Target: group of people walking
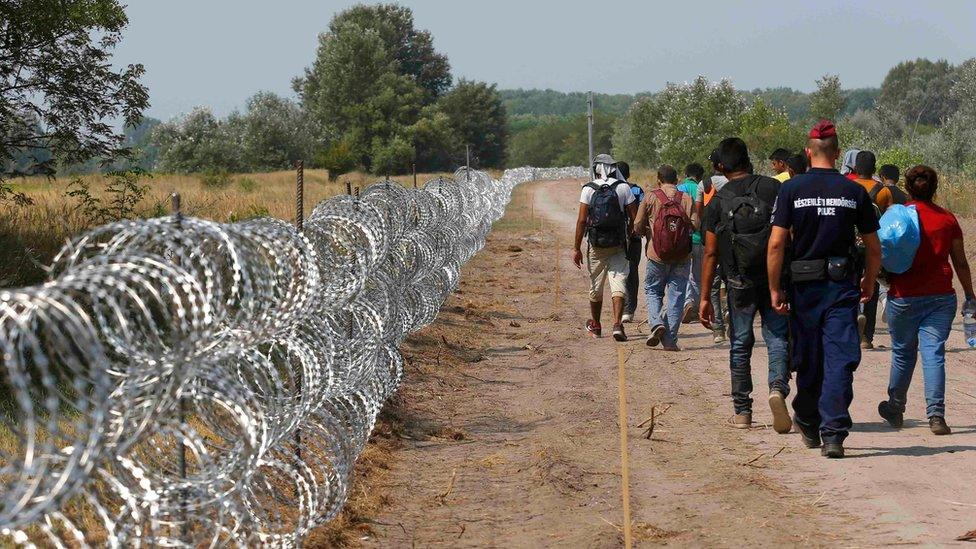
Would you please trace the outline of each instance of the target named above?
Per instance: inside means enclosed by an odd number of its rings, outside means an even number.
[[[678,336],[681,323],[700,321],[718,345],[729,339],[733,428],[752,426],[752,357],[757,316],[768,355],[768,401],[777,433],[799,432],[805,445],[831,458],[844,457],[843,443],[852,425],[853,376],[864,350],[873,349],[879,300],[887,300],[884,308],[892,342],[891,371],[887,398],[878,405],[879,414],[894,428],[902,428],[907,393],[918,355],[921,351],[929,425],[934,434],[950,434],[945,418],[945,349],[958,303],[952,280],[954,270],[965,295],[963,314],[976,314],[976,300],[960,227],[953,214],[933,202],[938,188],[938,174],[927,166],[917,166],[906,172],[902,190],[898,168],[889,164],[876,169],[876,156],[869,151],[847,151],[841,170],[834,169],[841,154],[836,128],[827,120],[812,127],[802,154],[778,148],[769,158],[774,177],[756,174],[745,142],[736,136],[723,139],[709,157],[712,176],[697,162],[685,167],[683,181],[674,167],[665,164],[657,168],[655,188],[646,191],[630,180],[630,166],[603,153],[594,159],[591,181],[582,186],[573,261],[590,274],[590,317],[584,326],[590,335],[601,338],[604,287],[609,285],[612,302],[612,337],[626,342],[625,324],[635,319],[642,256],[646,258],[644,280],[649,330],[646,345],[680,352]],[[894,204],[912,205],[918,214],[922,237],[911,268],[899,274],[883,273],[879,219]],[[786,403],[793,380],[795,387],[792,418]]]

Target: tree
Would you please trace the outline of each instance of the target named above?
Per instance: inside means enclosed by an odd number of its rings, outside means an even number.
[[[415,153],[413,146],[404,138],[397,136],[386,142],[377,142],[372,153],[374,173],[385,175],[400,175],[409,172]]]
[[[243,166],[241,145],[244,123],[239,114],[232,115],[225,121],[219,121],[208,108],[198,108],[183,118],[161,124],[154,130],[152,140],[159,148],[157,167],[160,171],[176,173],[202,172],[208,170],[240,171]]]
[[[315,151],[316,141],[311,124],[299,106],[294,102],[269,92],[260,92],[248,99],[246,112],[241,119],[242,127],[242,160],[246,169],[255,171],[287,169],[293,167],[297,159],[311,160]]]
[[[319,35],[319,45],[315,60],[304,76],[293,81],[303,107],[310,113],[321,134],[334,139],[342,138],[347,142],[358,163],[370,169],[374,152],[389,146],[395,137],[406,135],[408,127],[417,122],[422,108],[436,100],[450,84],[451,78],[446,57],[434,51],[429,32],[414,30],[412,12],[407,8],[387,4],[372,6],[357,6],[336,15],[330,23],[328,32]]]
[[[449,89],[452,82],[448,60],[446,56],[435,51],[433,47],[433,39],[428,31],[419,31],[415,29],[412,11],[408,8],[391,4],[380,4],[376,5],[358,5],[336,15],[330,23],[330,32],[335,33],[348,21],[365,30],[373,30],[377,32],[387,50],[396,62],[398,74],[409,76],[425,91],[425,104],[429,104]]]
[[[447,116],[454,131],[463,144],[471,145],[472,158],[477,158],[479,167],[501,167],[504,163],[507,132],[507,119],[506,112],[495,85],[461,79],[457,86],[443,96],[438,102],[439,109]]]
[[[744,108],[744,100],[728,80],[710,82],[702,75],[689,84],[669,84],[659,97],[661,115],[657,123],[657,135],[658,155],[663,161],[678,166],[693,162],[704,162],[721,139],[738,134],[740,126],[740,117]]]
[[[810,114],[810,118],[814,121],[825,119],[835,121],[845,105],[846,101],[842,92],[839,76],[835,75],[825,75],[817,81],[817,91],[811,94]]]
[[[633,164],[645,166],[654,166],[660,162],[657,140],[658,127],[657,123],[662,113],[662,105],[652,97],[645,97],[637,100],[618,125],[613,137],[613,146],[614,156],[624,159]]]
[[[776,149],[782,147],[796,152],[801,149],[805,141],[801,131],[792,126],[785,111],[769,107],[762,98],[758,97],[745,111],[741,118],[741,136],[748,146],[751,155],[756,159],[765,160]]]
[[[906,124],[913,125],[921,124],[938,125],[955,111],[958,104],[951,96],[950,91],[955,75],[955,68],[945,60],[932,61],[922,58],[911,61],[905,61],[890,69],[882,84],[878,102],[899,115]]]
[[[82,163],[94,157],[107,161],[125,156],[124,137],[113,125],[117,119],[124,126],[137,126],[148,103],[148,91],[139,81],[144,71],[142,65],[132,64],[120,69],[112,68],[112,52],[121,39],[121,32],[128,22],[123,7],[115,0],[0,0],[0,120],[4,120],[0,135],[0,197],[10,196],[9,188],[2,184],[3,179],[18,174],[55,174],[55,163]],[[19,163],[12,163],[14,156],[26,152]]]
[[[427,172],[450,171],[456,168],[463,156],[463,145],[453,126],[449,117],[436,105],[431,105],[424,109],[419,120],[408,128],[407,135],[416,152],[415,161],[418,171]]]

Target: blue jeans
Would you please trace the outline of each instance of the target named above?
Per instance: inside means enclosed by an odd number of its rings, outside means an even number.
[[[755,339],[753,324],[757,311],[761,318],[761,328],[768,355],[768,385],[770,391],[779,391],[786,397],[789,393],[789,382],[791,377],[789,369],[789,322],[786,316],[777,314],[770,305],[768,297],[753,299],[752,303],[737,307],[730,295],[728,307],[730,314],[731,347],[730,351],[731,393],[736,414],[750,412],[753,400],[750,395],[753,388],[751,369],[751,360]]]
[[[651,328],[662,324],[665,328],[665,334],[663,340],[664,346],[676,346],[678,331],[681,323],[690,267],[690,261],[673,264],[665,264],[648,259],[644,286]],[[667,305],[664,304],[665,292],[667,292]]]
[[[635,239],[630,239],[628,248],[629,270],[626,282],[626,291],[624,313],[633,315],[636,311],[638,302],[639,278],[639,268],[641,259],[644,254],[643,249],[642,240],[639,238]]]
[[[889,298],[887,311],[889,328],[892,342],[892,360],[888,392],[890,405],[898,412],[904,412],[909,388],[920,350],[921,352],[924,383],[928,417],[936,416],[945,417],[945,347],[956,310],[957,298],[953,293],[947,295],[900,298]]]

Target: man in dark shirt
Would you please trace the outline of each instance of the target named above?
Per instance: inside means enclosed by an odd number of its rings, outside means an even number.
[[[780,182],[772,178],[752,174],[747,146],[740,138],[726,138],[719,147],[720,168],[728,181],[709,203],[705,210],[703,227],[705,234],[701,295],[706,296],[710,294],[717,262],[721,261],[723,279],[727,286],[731,344],[730,355],[731,389],[734,411],[730,424],[737,428],[750,428],[752,412],[752,393],[751,357],[755,339],[753,324],[757,313],[761,316],[762,333],[768,352],[768,401],[773,414],[773,426],[777,432],[788,433],[792,426],[785,399],[789,392],[790,373],[788,363],[788,321],[772,309],[768,293],[765,250],[769,231],[769,216],[780,188]],[[738,198],[754,195],[764,210],[755,227],[759,232],[754,245],[759,254],[756,264],[742,265],[741,256],[733,255],[732,230],[728,215]],[[707,298],[699,304],[699,316],[705,328],[712,329],[716,321],[713,305]]]
[[[853,398],[853,373],[862,358],[857,324],[858,302],[867,302],[873,293],[881,261],[880,243],[876,233],[880,227],[870,198],[863,187],[843,176],[833,167],[840,153],[836,131],[832,123],[823,120],[810,131],[806,152],[810,159],[810,170],[787,181],[780,190],[773,217],[773,227],[768,249],[768,280],[772,304],[780,314],[790,314],[793,342],[793,361],[797,376],[797,394],[793,401],[796,424],[806,445],[811,448],[822,447],[822,455],[831,458],[844,457],[843,443],[852,424],[849,408]],[[859,289],[854,261],[855,227],[861,235],[866,248],[865,270]],[[791,287],[787,296],[780,284],[786,248],[792,233]]]

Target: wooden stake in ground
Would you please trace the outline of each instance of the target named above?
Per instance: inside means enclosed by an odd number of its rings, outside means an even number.
[[[556,255],[554,263],[555,267],[554,286],[554,291],[553,314],[558,316],[558,312],[561,290],[561,247],[558,231],[555,235],[555,255]]]
[[[624,547],[628,549],[632,548],[631,521],[629,487],[628,426],[628,418],[626,402],[626,373],[624,353],[622,346],[616,344],[618,368],[619,416],[621,456],[621,481],[622,491]]]

